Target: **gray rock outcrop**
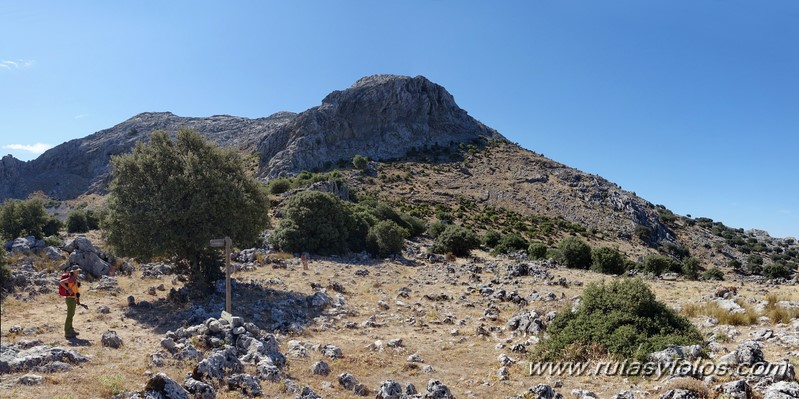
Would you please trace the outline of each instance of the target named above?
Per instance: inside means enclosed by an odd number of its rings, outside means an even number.
[[[72,368],[71,365],[77,365],[89,361],[88,357],[73,350],[69,350],[58,347],[51,347],[41,344],[40,340],[29,343],[25,341],[21,341],[16,344],[7,346],[5,345],[0,346],[0,374],[25,371],[54,372],[65,371]]]
[[[72,266],[76,266],[80,267],[82,271],[95,277],[107,276],[111,268],[107,260],[107,256],[99,251],[86,237],[78,237],[64,245],[63,249],[70,253],[68,261],[63,267],[66,269]]]
[[[403,157],[414,147],[448,146],[452,143],[472,142],[482,136],[489,138],[501,138],[499,134],[471,117],[455,103],[454,98],[442,87],[421,76],[411,77],[391,75],[373,75],[361,79],[348,89],[333,92],[324,98],[321,105],[303,112],[273,133],[266,136],[258,145],[261,158],[260,176],[271,177],[322,167],[326,164],[334,164],[342,160],[351,161],[355,155],[361,155],[370,159],[379,160]]]
[[[763,395],[763,399],[799,399],[799,383],[795,382],[784,382],[778,382],[768,387]]]

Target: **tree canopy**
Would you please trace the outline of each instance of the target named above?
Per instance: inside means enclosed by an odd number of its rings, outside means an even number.
[[[44,228],[48,221],[48,216],[41,199],[37,198],[30,198],[26,200],[9,199],[0,206],[0,237],[7,239],[13,239],[25,235],[32,235],[38,238],[43,238]]]
[[[268,225],[268,197],[263,186],[246,173],[241,159],[232,151],[220,149],[193,130],[181,130],[174,141],[164,132],[153,132],[148,143],[138,142],[131,153],[112,158],[113,178],[110,191],[109,213],[106,225],[107,241],[118,255],[146,258],[157,256],[174,256],[191,262],[192,273],[208,273],[213,271],[202,267],[200,261],[209,244],[209,240],[229,236],[235,243],[247,245],[254,243],[260,234]]]

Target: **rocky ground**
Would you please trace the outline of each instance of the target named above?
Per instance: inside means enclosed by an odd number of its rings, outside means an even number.
[[[565,269],[552,262],[536,262],[510,257],[495,258],[478,251],[469,259],[450,260],[425,255],[425,242],[409,243],[403,258],[376,261],[365,256],[313,258],[307,271],[290,255],[251,250],[236,253],[231,318],[223,318],[224,284],[220,282],[214,295],[188,302],[180,290],[184,280],[169,263],[131,264],[133,271],[84,281],[82,300],[90,309],[79,308],[74,321],[80,338],[68,340],[62,336],[66,308],[55,287],[59,271],[41,271],[42,265],[54,262],[35,255],[10,255],[17,288],[2,303],[0,366],[0,396],[6,398],[106,398],[163,397],[232,398],[256,396],[313,398],[382,397],[489,398],[568,396],[610,398],[624,391],[636,398],[685,395],[671,388],[690,387],[711,391],[729,389],[735,398],[748,391],[732,376],[703,380],[606,376],[530,376],[528,354],[545,335],[546,325],[555,313],[576,305],[585,284],[616,277]],[[691,318],[709,340],[706,352],[711,361],[751,362],[761,360],[799,364],[799,319],[775,323],[764,314],[754,325],[731,326],[704,315]],[[735,312],[735,305],[763,311],[767,294],[777,295],[783,308],[799,308],[799,293],[795,280],[780,285],[647,279],[660,300],[678,309],[713,301]],[[769,399],[799,397],[799,388],[789,373],[748,380],[752,395]],[[718,285],[736,286],[737,293],[726,300],[715,296]]]

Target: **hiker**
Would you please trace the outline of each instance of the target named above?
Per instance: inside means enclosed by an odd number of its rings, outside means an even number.
[[[79,289],[80,285],[79,278],[80,268],[74,268],[69,273],[67,277],[62,276],[59,285],[63,290],[67,307],[67,314],[64,327],[65,334],[65,338],[76,338],[79,333],[74,330],[72,323],[76,308],[80,303],[80,294]]]
[[[308,254],[307,252],[303,252],[301,255],[301,259],[300,257],[303,266],[303,270],[308,270]]]

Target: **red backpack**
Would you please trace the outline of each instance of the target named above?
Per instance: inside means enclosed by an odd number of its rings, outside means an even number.
[[[63,297],[67,297],[68,295],[67,290],[60,283],[63,280],[70,277],[70,273],[68,272],[63,274],[62,273],[60,280],[59,279],[59,295]]]

